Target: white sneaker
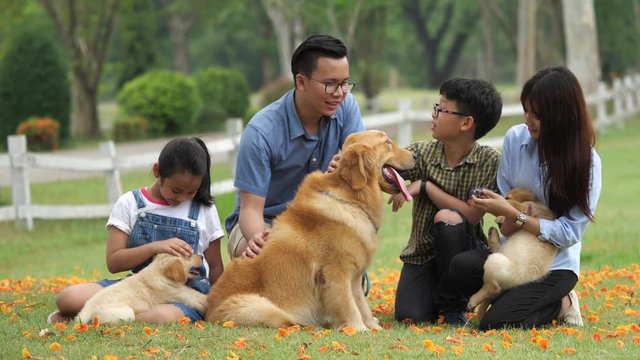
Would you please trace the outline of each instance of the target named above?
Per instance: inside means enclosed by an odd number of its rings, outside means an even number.
[[[559,321],[567,325],[576,326],[580,327],[584,325],[581,315],[579,301],[576,292],[572,290],[568,295],[569,299],[571,303],[570,307],[561,317],[560,315]]]
[[[48,315],[47,320],[47,324],[52,324],[52,321],[53,317],[60,313],[59,310],[57,310]]]

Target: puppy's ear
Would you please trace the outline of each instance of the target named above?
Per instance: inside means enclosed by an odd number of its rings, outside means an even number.
[[[351,185],[354,190],[359,190],[363,189],[376,170],[375,167],[376,160],[375,155],[375,150],[370,145],[357,143],[347,147],[342,154],[339,167],[339,171],[342,178]]]
[[[163,275],[167,278],[173,281],[180,283],[187,283],[187,275],[183,265],[181,259],[177,258],[171,260],[163,270]]]

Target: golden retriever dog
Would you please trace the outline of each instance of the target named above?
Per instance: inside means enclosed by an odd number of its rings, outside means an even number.
[[[384,132],[372,130],[352,134],[345,140],[338,168],[330,173],[314,172],[305,178],[285,211],[275,219],[265,246],[255,259],[241,258],[234,260],[214,285],[209,293],[206,320],[211,322],[233,321],[240,325],[279,327],[295,324],[334,328],[350,326],[360,331],[380,329],[363,294],[361,279],[371,262],[377,247],[377,234],[383,214],[383,202],[381,190],[391,194],[402,192],[406,199],[411,200],[403,180],[395,169],[406,170],[413,168],[415,162],[412,153],[396,146]]]
[[[505,290],[541,279],[548,273],[558,248],[550,242],[542,241],[536,236],[524,230],[520,230],[510,236],[504,243],[500,241],[497,228],[491,227],[489,231],[488,242],[491,252],[484,265],[483,287],[471,297],[468,303],[468,308],[472,309],[479,305],[477,315],[479,319],[483,317],[490,303]],[[514,188],[508,194],[506,198],[512,206],[532,217],[552,220],[556,217],[547,206],[535,200],[535,195],[527,189],[519,188]],[[495,220],[500,223],[500,218]]]
[[[176,256],[170,254],[162,253],[155,256],[153,260],[147,267],[115,284],[104,288],[88,300],[77,316],[75,320],[83,323],[91,323],[96,315],[102,323],[115,323],[121,321],[133,321],[137,313],[143,312],[156,305],[175,302],[187,305],[203,313],[206,313],[206,295],[199,292],[185,285],[188,280],[198,275],[197,269],[202,263],[202,258],[195,254],[188,257]]]

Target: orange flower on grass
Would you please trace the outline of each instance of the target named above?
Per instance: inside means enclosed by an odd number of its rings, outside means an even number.
[[[21,353],[22,360],[23,359],[31,359],[32,357],[32,356],[29,351],[25,348],[22,348]]]
[[[146,349],[142,352],[147,356],[149,356],[158,354],[162,351],[159,348],[151,347]]]
[[[58,331],[60,332],[58,333],[63,333],[66,329],[66,324],[61,322],[60,322],[53,324],[53,328]]]
[[[464,349],[463,346],[455,346],[452,348],[452,352],[453,352],[455,356],[459,356],[463,354]]]
[[[564,353],[569,354],[573,354],[577,352],[578,351],[574,348],[568,347],[569,348],[564,348],[563,351]]]
[[[587,321],[592,322],[598,322],[599,320],[599,316],[597,315],[591,315],[587,316]]]
[[[194,327],[200,330],[204,330],[205,328],[203,322],[204,321],[197,321],[194,323]]]
[[[488,352],[492,354],[495,354],[496,352],[493,348],[491,343],[486,343],[482,346],[482,350]]]
[[[62,350],[60,343],[54,342],[50,344],[49,347],[50,350],[58,352]]]
[[[633,338],[633,343],[636,345],[640,345],[640,336],[637,336]]]
[[[235,322],[231,321],[225,321],[222,325],[223,327],[228,328],[232,328],[236,326]]]
[[[353,327],[351,326],[347,326],[343,328],[342,331],[344,333],[351,336],[355,334],[356,334],[357,330]]]
[[[602,335],[598,333],[594,333],[591,337],[592,342],[593,341],[596,341],[601,342],[602,340]]]
[[[247,348],[247,342],[246,344],[247,339],[243,337],[238,339],[233,343],[233,348],[239,349],[243,349]]]
[[[331,344],[331,348],[336,351],[342,352],[346,352],[346,346],[336,341],[332,341]]]
[[[153,330],[149,327],[144,325],[143,330],[148,336],[151,336],[153,334]]]
[[[191,321],[192,320],[188,317],[184,316],[179,319],[178,323],[183,326],[189,324]]]

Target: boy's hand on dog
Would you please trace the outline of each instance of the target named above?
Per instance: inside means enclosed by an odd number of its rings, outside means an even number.
[[[392,204],[392,211],[395,212],[401,208],[406,201],[404,197],[401,193],[391,195],[387,203],[388,204]],[[414,198],[419,197],[421,181],[414,181],[406,187],[410,195]]]
[[[167,253],[171,254],[175,256],[189,256],[193,254],[193,248],[187,243],[183,240],[176,237],[165,240],[157,241],[153,242],[155,249],[155,253]]]
[[[259,255],[267,240],[269,232],[265,231],[261,233],[258,233],[252,238],[248,240],[247,244],[247,248],[243,252],[242,256],[246,257],[253,258]]]

